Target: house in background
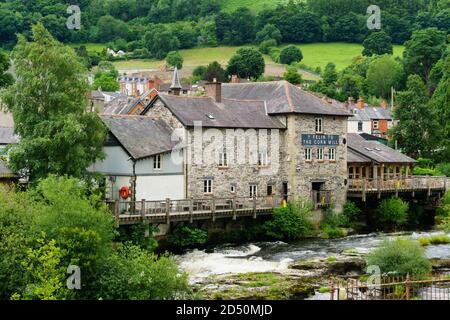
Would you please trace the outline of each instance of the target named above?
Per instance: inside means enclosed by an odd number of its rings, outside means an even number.
[[[388,130],[394,126],[394,122],[391,113],[391,109],[387,107],[385,100],[381,107],[376,107],[365,104],[363,99],[360,97],[355,105],[353,99],[349,98],[347,105],[348,110],[354,115],[348,119],[348,132],[360,134],[363,133],[386,139]]]
[[[104,111],[106,105],[107,105],[112,101],[117,98],[123,96],[121,93],[115,92],[106,92],[101,90],[101,88],[98,88],[98,90],[94,90],[89,92],[88,97],[90,101],[90,105],[91,111],[96,111],[100,113]]]
[[[141,74],[136,75],[124,75],[120,77],[119,76],[120,91],[122,94],[133,97],[137,97],[142,95],[147,92],[153,89],[160,90],[160,87],[163,82],[159,77],[155,75],[151,76],[145,76]]]

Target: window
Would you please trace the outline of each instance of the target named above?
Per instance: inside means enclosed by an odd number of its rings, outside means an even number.
[[[235,185],[231,185],[230,187],[230,191],[231,193],[235,193],[236,191],[236,186]]]
[[[329,151],[329,160],[332,161],[336,161],[336,149],[334,148],[330,148]]]
[[[257,185],[252,185],[248,186],[250,187],[250,194],[249,194],[251,198],[256,197],[257,195]]]
[[[227,153],[226,149],[224,147],[223,149],[219,154],[219,166],[222,167],[226,167],[228,166]]]
[[[154,170],[161,170],[162,166],[162,157],[161,155],[158,155],[154,156],[153,166]]]
[[[317,151],[317,160],[322,161],[324,160],[324,154],[323,150],[324,152],[323,148],[318,148]]]
[[[211,179],[205,179],[204,182],[204,193],[207,194],[212,194],[213,186],[213,180]]]
[[[311,161],[312,159],[312,152],[311,148],[305,148],[305,160],[307,161]]]
[[[322,123],[322,118],[316,118],[315,121],[315,129],[316,133],[321,133],[323,132]]]
[[[360,121],[358,123],[358,131],[363,131],[363,123],[364,122]]]
[[[373,124],[373,128],[375,129],[379,129],[379,121],[378,120],[374,120]]]
[[[266,151],[262,151],[264,152],[259,152],[258,157],[258,165],[261,166],[267,166],[268,164],[268,155]]]

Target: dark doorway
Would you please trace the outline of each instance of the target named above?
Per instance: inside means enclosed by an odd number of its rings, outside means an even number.
[[[282,189],[282,191],[283,199],[287,201],[288,199],[288,184],[287,182],[283,182]]]
[[[322,191],[325,183],[323,182],[312,182],[312,197],[314,202],[316,203],[320,203],[321,199],[321,195],[320,191]]]
[[[272,185],[268,185],[267,188],[267,196],[272,196],[273,194],[273,187]]]

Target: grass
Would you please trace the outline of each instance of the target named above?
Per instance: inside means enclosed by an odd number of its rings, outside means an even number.
[[[301,63],[313,68],[320,67],[324,69],[327,63],[333,62],[338,70],[342,70],[347,66],[351,64],[353,58],[362,54],[363,47],[361,44],[345,43],[313,43],[311,44],[297,44],[296,46],[300,48],[304,57]],[[405,47],[396,45],[394,48],[394,56],[402,56]]]
[[[104,49],[106,49],[106,44],[96,43],[82,43],[78,44],[69,44],[70,47],[74,48],[82,46],[85,46],[87,50],[87,51],[96,52],[100,52]]]
[[[444,234],[440,235],[434,235],[430,237],[422,237],[418,239],[421,246],[435,245],[448,244],[450,243],[450,238],[448,235]]]
[[[271,9],[276,8],[277,4],[285,2],[285,0],[223,0],[221,6],[223,11],[227,12],[231,12],[241,7],[249,8],[252,12],[256,13],[261,11],[264,9]]]

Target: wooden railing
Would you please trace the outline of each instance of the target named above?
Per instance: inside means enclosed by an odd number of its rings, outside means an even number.
[[[319,191],[313,190],[311,195],[313,203],[314,204],[316,209],[319,208],[325,208],[330,206],[332,201],[331,192],[332,191],[324,190]]]
[[[379,178],[375,179],[370,179],[366,178],[360,179],[349,179],[349,191],[361,191],[366,190],[367,192],[371,191],[404,189],[409,190],[417,190],[438,189],[447,189],[447,177],[414,176],[411,177],[397,177],[389,179],[383,179]]]
[[[195,198],[176,200],[169,199],[157,201],[149,201],[145,200],[137,201],[125,201],[119,200],[107,202],[114,213],[118,222],[127,221],[142,220],[146,219],[169,223],[171,220],[184,221],[199,219],[210,219],[214,220],[219,217],[228,216],[236,219],[237,216],[247,216],[271,213],[273,208],[282,206],[284,197],[279,196],[267,196],[263,197],[253,197],[207,198]]]

